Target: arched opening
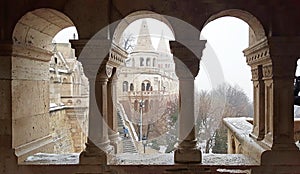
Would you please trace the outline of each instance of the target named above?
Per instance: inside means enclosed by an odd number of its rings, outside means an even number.
[[[146,62],[146,66],[150,66],[151,65],[151,61],[149,57],[147,57]]]
[[[132,82],[130,85],[130,90],[131,92],[134,91],[134,86]]]
[[[13,40],[13,70],[20,73],[14,74],[13,87],[12,105],[13,111],[12,118],[14,123],[13,128],[13,147],[18,158],[18,163],[39,163],[37,153],[56,154],[80,152],[83,150],[86,136],[83,132],[87,132],[81,126],[86,124],[88,103],[77,100],[81,97],[81,93],[76,93],[76,97],[74,97],[74,89],[76,85],[86,86],[79,81],[73,81],[73,70],[77,67],[82,70],[81,64],[75,58],[74,53],[69,44],[62,44],[54,41],[56,34],[66,28],[74,26],[73,22],[64,14],[56,10],[45,8],[40,8],[27,13],[21,18],[15,26],[12,38]],[[80,114],[82,119],[79,121],[76,116],[71,118],[72,114]],[[52,163],[45,158],[46,163]],[[88,98],[86,92],[84,97]],[[78,107],[86,109],[81,110]],[[76,129],[70,129],[76,127]]]
[[[141,83],[141,91],[145,91],[145,83],[143,83],[145,82]]]
[[[258,20],[254,16],[247,12],[240,10],[235,9],[231,10],[226,10],[210,17],[201,32],[201,37],[208,40],[202,58],[200,72],[198,76],[201,80],[196,84],[211,84],[211,86],[203,86],[199,88],[199,111],[196,126],[197,130],[198,142],[202,147],[202,151],[206,153],[242,153],[255,158],[250,149],[240,142],[249,140],[241,140],[235,136],[227,140],[227,128],[231,135],[244,134],[235,130],[229,128],[237,120],[244,120],[239,122],[241,126],[244,124],[248,126],[248,131],[253,132],[256,128],[260,131],[258,127],[263,126],[264,122],[265,116],[260,114],[264,111],[262,100],[265,97],[263,92],[264,88],[263,83],[257,84],[262,81],[254,78],[252,72],[260,66],[254,64],[247,58],[247,62],[243,55],[244,50],[266,40],[264,29]],[[223,74],[225,78],[224,82],[214,84],[209,82],[219,78],[208,71],[213,70],[212,61],[208,62],[208,57],[216,57],[214,64],[220,64],[223,70]],[[241,143],[240,151],[236,152],[235,146],[234,142]],[[222,120],[227,117],[232,117],[225,120],[225,126]],[[247,120],[254,120],[251,126]],[[206,78],[205,71],[208,72]],[[258,161],[261,159],[254,159]],[[261,120],[263,123],[259,123]]]
[[[176,137],[169,137],[169,132],[171,128],[173,132],[176,132],[175,124],[177,120],[177,113],[176,108],[171,109],[175,112],[167,112],[167,106],[166,102],[167,98],[173,98],[172,102],[177,106],[178,104],[174,96],[178,96],[178,78],[174,76],[175,72],[175,67],[172,55],[170,51],[168,40],[174,39],[173,30],[169,28],[170,24],[162,16],[149,12],[143,13],[137,12],[121,21],[114,34],[114,43],[125,49],[125,43],[131,39],[126,36],[133,36],[132,49],[128,50],[129,54],[126,65],[120,69],[119,79],[129,79],[136,90],[132,93],[128,94],[127,99],[123,96],[119,95],[117,100],[121,103],[126,115],[132,119],[124,123],[129,127],[133,123],[132,131],[138,138],[132,137],[135,142],[138,146],[136,148],[139,153],[143,154],[143,148],[142,139],[147,140],[145,147],[146,153],[154,154],[160,152],[164,153],[171,138],[175,145]],[[166,91],[164,94],[159,83],[163,80],[169,81],[173,84],[174,88]],[[167,69],[163,67],[158,67],[159,64],[165,64],[168,63],[174,65]],[[167,33],[164,35],[161,33]]]
[[[129,82],[125,81],[123,83],[123,92],[128,92],[128,83]]]
[[[140,57],[140,65],[141,67],[144,66],[144,58],[142,57]]]

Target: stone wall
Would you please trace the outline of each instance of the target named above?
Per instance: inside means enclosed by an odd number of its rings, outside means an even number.
[[[53,149],[53,153],[58,153],[56,154],[65,153],[70,153],[74,152],[73,141],[71,131],[71,126],[69,118],[66,115],[66,110],[64,109],[60,110],[58,110],[50,112],[50,127],[54,144]]]
[[[12,136],[13,134],[12,144],[19,162],[24,160],[29,155],[39,152],[51,152],[53,149],[51,136],[49,112],[49,62],[51,54],[46,51],[41,50],[28,46],[26,56],[22,47],[16,46],[14,48],[14,55],[12,58],[12,80],[11,84],[12,92]],[[36,53],[42,55],[41,57],[35,57]]]
[[[69,120],[69,123],[71,127],[70,131],[71,133],[71,140],[72,138],[74,152],[78,153],[84,150],[87,137],[87,125],[88,121],[87,116],[87,109],[85,108],[79,108],[75,109],[68,109],[66,110],[66,114]]]

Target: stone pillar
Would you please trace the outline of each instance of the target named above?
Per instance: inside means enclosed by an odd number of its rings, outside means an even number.
[[[267,40],[268,39],[265,39],[255,44],[253,44],[248,48],[244,50],[244,53],[246,57],[247,63],[251,68],[253,85],[254,110],[253,123],[253,129],[251,133],[250,132],[250,136],[259,141],[264,140],[267,129],[267,124],[266,114],[265,110],[269,107],[265,105],[265,84],[266,86],[265,80],[263,76],[263,66],[270,64],[271,60],[269,52],[269,46]]]
[[[200,59],[202,55],[202,51],[204,48],[205,42],[198,40],[189,43],[188,47],[194,49],[201,50],[201,54],[197,56],[186,47],[181,44],[177,42],[170,42],[171,49],[174,55],[175,67],[176,73],[179,79],[179,140],[179,144],[175,152],[174,159],[176,163],[192,163],[190,162],[199,163],[202,161],[202,155],[200,150],[196,146],[197,140],[195,136],[195,110],[194,106],[195,102],[194,97],[195,96],[194,89],[194,80],[199,70],[200,63]]]
[[[106,67],[107,57],[111,44],[110,40],[94,40],[90,41],[86,40],[73,40],[71,42],[79,61],[82,63],[85,75],[89,80],[90,88],[89,101],[89,110],[88,133],[88,140],[86,144],[86,149],[80,155],[80,163],[85,164],[107,164],[107,154],[112,152],[113,149],[108,138],[107,125],[106,123],[107,119],[107,82],[110,75],[110,69]]]
[[[11,172],[13,173],[17,173],[16,168],[17,170],[17,158],[14,151],[12,147],[13,134],[12,129],[12,72],[12,51],[13,43],[8,41],[6,42],[1,41],[0,46],[0,90],[0,108],[1,112],[0,121],[0,149],[1,153],[0,158],[0,172],[7,173]]]
[[[293,89],[297,58],[299,57],[300,53],[299,49],[300,45],[300,39],[298,42],[296,38],[289,39],[291,38],[271,37],[268,42],[270,51],[270,55],[272,62],[263,65],[263,76],[265,87],[265,138],[263,141],[271,148],[262,154],[261,161],[262,165],[300,165],[300,153],[295,144],[294,137],[294,96]]]
[[[264,82],[262,78],[263,77],[262,70],[262,66],[260,65],[255,65],[251,67],[252,76],[253,86],[253,103],[254,107],[253,126],[253,130],[250,135],[251,136],[257,140],[259,140],[259,141],[263,139],[265,134],[265,104],[264,106],[265,93],[264,95],[265,89]]]
[[[115,153],[118,153],[119,151],[118,142],[120,141],[118,129],[117,116],[117,83],[118,75],[116,71],[117,70],[114,70],[112,75],[108,82],[108,90],[107,88],[108,101],[107,106],[108,104],[108,123],[109,129],[108,133],[110,141],[111,141],[111,145],[114,147]]]

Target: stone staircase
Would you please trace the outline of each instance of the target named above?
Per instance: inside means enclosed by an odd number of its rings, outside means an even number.
[[[129,128],[129,135],[128,137],[124,137],[123,128],[123,126],[126,126],[123,114],[120,108],[122,106],[118,105],[117,113],[118,119],[118,130],[122,139],[123,149],[123,153],[138,153],[138,152],[133,140],[131,131]]]

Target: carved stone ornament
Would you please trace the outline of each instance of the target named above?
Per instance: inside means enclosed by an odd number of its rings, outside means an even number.
[[[110,78],[112,74],[113,68],[112,66],[106,65],[106,74],[108,78]]]
[[[252,79],[253,80],[258,80],[259,76],[258,68],[254,68],[256,69],[251,69]]]
[[[263,66],[263,78],[268,79],[268,78],[272,78],[273,76],[272,64],[268,64],[270,65]]]

